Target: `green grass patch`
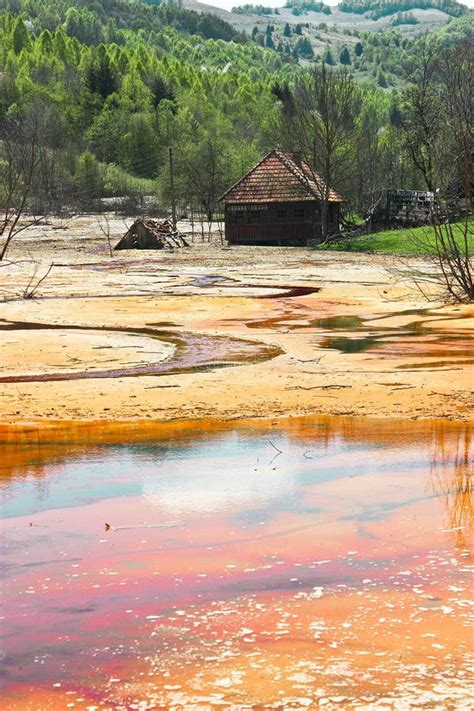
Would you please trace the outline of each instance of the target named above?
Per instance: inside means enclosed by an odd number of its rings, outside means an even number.
[[[434,230],[430,227],[421,227],[397,230],[389,230],[339,241],[320,248],[327,251],[342,251],[390,254],[433,254],[436,248]],[[469,253],[474,256],[474,220],[469,220]],[[458,223],[453,226],[460,245],[464,243],[464,223]]]

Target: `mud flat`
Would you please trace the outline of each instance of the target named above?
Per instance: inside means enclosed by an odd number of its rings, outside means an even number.
[[[35,233],[25,233],[12,248],[9,264],[1,267],[0,339],[0,418],[4,424],[113,420],[166,420],[202,417],[231,418],[309,414],[364,415],[384,417],[471,419],[472,408],[474,308],[425,302],[416,291],[397,281],[392,272],[395,257],[322,253],[304,249],[264,248],[228,248],[196,241],[192,248],[167,252],[122,252],[110,259],[95,217],[76,219],[66,226],[54,221]],[[53,262],[54,266],[31,300],[22,297],[34,271],[39,279]],[[114,237],[125,230],[122,221],[111,221]]]

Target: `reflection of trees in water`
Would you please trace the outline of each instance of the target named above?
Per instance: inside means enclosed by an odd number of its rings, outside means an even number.
[[[47,478],[51,466],[61,464],[71,456],[71,448],[59,447],[52,445],[42,445],[33,441],[31,444],[20,444],[16,446],[11,444],[1,445],[0,484],[7,485],[17,480],[23,480],[33,476],[37,481],[42,481]]]
[[[457,431],[447,430],[442,426],[434,429],[433,436],[433,446],[431,464],[431,488],[434,494],[445,498],[445,507],[447,514],[450,528],[459,529],[455,531],[458,546],[465,546],[469,538],[474,517],[474,506],[472,484],[472,472],[474,464],[474,460],[471,454],[472,436],[470,427],[466,425]]]

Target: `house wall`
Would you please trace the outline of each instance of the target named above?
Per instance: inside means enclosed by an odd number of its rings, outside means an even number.
[[[225,227],[226,237],[230,244],[235,244],[304,246],[311,240],[317,240],[321,238],[321,225],[320,206],[317,201],[304,201],[300,202],[257,204],[234,204],[225,206]],[[329,220],[331,225],[337,227],[339,220],[339,206],[331,203],[329,213]]]
[[[309,202],[302,202],[298,203],[283,203],[226,205],[225,214],[226,236],[229,242],[235,244],[276,245],[305,245],[309,239],[313,238],[314,230],[314,204]]]

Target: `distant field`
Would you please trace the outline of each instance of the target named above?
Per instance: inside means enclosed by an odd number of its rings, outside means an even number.
[[[324,247],[325,250],[361,252],[371,252],[387,254],[429,254],[435,251],[435,241],[433,229],[429,227],[421,227],[402,230],[390,230],[361,236],[343,241]],[[474,220],[470,220],[469,225],[469,253],[474,256]],[[463,239],[462,224],[458,223],[455,227],[458,233],[459,240]]]

